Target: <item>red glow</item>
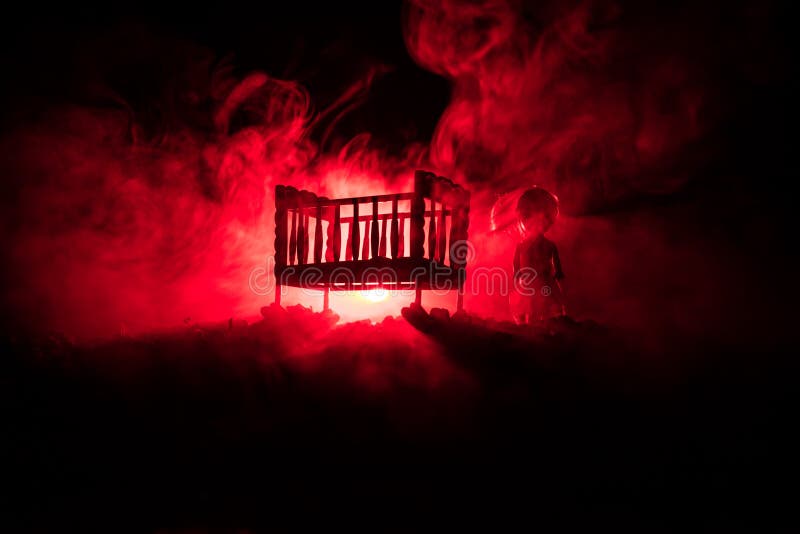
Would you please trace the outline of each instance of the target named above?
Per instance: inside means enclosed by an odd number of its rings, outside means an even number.
[[[376,288],[371,290],[359,292],[359,296],[364,299],[370,302],[375,303],[383,301],[389,296],[389,291],[380,288]]]
[[[615,4],[589,3],[529,11],[526,3],[411,0],[404,12],[403,29],[409,54],[419,65],[449,79],[453,98],[441,118],[430,146],[408,146],[403,157],[388,157],[365,131],[334,152],[322,150],[311,134],[325,120],[335,120],[360,101],[382,69],[376,66],[343,90],[328,108],[316,109],[307,89],[297,81],[278,79],[263,71],[235,77],[233,65],[195,49],[176,52],[174,74],[153,108],[172,111],[175,102],[188,102],[189,112],[168,115],[154,128],[109,88],[100,89],[115,105],[93,106],[66,104],[53,106],[0,139],[2,154],[13,154],[14,170],[23,176],[9,220],[16,221],[6,253],[18,276],[9,286],[9,306],[50,329],[80,335],[134,332],[168,325],[251,316],[274,297],[248,287],[254,271],[269,271],[268,259],[273,253],[273,188],[278,182],[338,198],[409,190],[413,169],[425,167],[463,184],[473,191],[470,234],[478,255],[470,266],[509,267],[514,243],[489,233],[490,210],[499,194],[538,184],[558,194],[565,210],[551,236],[562,245],[562,258],[573,298],[584,299],[579,309],[598,317],[611,315],[648,316],[639,306],[652,278],[630,271],[629,265],[641,265],[645,244],[659,250],[646,258],[689,256],[684,240],[643,228],[649,221],[578,217],[638,194],[673,191],[686,181],[687,173],[673,172],[670,164],[709,127],[704,73],[686,51],[659,47],[640,37],[649,27],[626,28]],[[331,308],[345,320],[378,319],[397,313],[414,298],[404,294],[385,297],[331,294]],[[495,297],[475,296],[468,288],[466,304],[476,314],[503,315],[503,303]],[[321,307],[322,298],[289,294],[284,302]],[[453,296],[425,295],[425,305],[453,308]],[[681,35],[687,18],[680,17],[674,34]]]

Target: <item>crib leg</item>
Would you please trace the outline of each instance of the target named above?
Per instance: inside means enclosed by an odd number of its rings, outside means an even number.
[[[281,305],[281,285],[277,283],[276,282],[275,291],[275,304],[279,306]]]
[[[325,311],[329,310],[329,287],[326,286],[324,290],[323,301],[323,311]]]
[[[463,312],[464,287],[465,282],[464,280],[465,276],[463,270],[459,274],[457,292],[457,313]]]
[[[421,307],[421,302],[422,290],[418,285],[416,288],[415,304]]]

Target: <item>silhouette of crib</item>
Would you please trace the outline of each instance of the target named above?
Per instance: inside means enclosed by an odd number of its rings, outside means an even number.
[[[419,169],[415,174],[413,192],[346,198],[331,199],[289,186],[277,185],[275,191],[275,303],[280,304],[282,286],[317,289],[324,292],[323,309],[329,309],[329,291],[360,291],[381,288],[387,290],[415,289],[415,304],[421,305],[421,291],[457,289],[457,311],[463,310],[463,297],[468,255],[469,192],[450,180]]]

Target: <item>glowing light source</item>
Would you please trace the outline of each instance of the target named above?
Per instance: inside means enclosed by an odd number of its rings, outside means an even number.
[[[389,292],[385,289],[381,288],[376,288],[370,290],[358,292],[362,298],[371,302],[380,302],[384,300],[388,297]]]

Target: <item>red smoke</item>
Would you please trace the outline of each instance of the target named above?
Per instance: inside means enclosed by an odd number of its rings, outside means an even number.
[[[281,183],[312,189],[322,194],[350,196],[367,192],[384,192],[389,185],[405,179],[414,162],[395,162],[369,147],[368,136],[357,137],[336,154],[320,154],[308,134],[320,117],[340,111],[368,88],[372,73],[358,82],[330,109],[314,114],[308,93],[299,83],[279,80],[257,71],[237,80],[227,63],[195,65],[188,57],[180,57],[188,74],[156,104],[173,107],[176,100],[190,111],[178,109],[159,122],[154,133],[145,131],[148,125],[117,98],[100,106],[62,105],[2,138],[2,154],[13,156],[13,170],[21,176],[14,216],[17,222],[8,254],[16,267],[9,301],[21,316],[35,324],[81,336],[135,331],[172,325],[254,315],[272,296],[257,295],[247,287],[252,272],[264,266],[273,249],[273,185]]]
[[[714,79],[721,49],[739,39],[735,29],[721,30],[717,11],[702,6],[669,10],[645,3],[597,2],[533,3],[498,0],[473,2],[412,0],[404,10],[404,29],[408,51],[419,64],[451,80],[452,100],[439,123],[431,145],[430,160],[439,171],[467,184],[474,190],[470,232],[478,253],[474,266],[502,266],[509,270],[514,242],[507,237],[488,234],[489,208],[502,193],[512,198],[522,189],[539,184],[559,195],[562,216],[549,235],[561,246],[570,314],[639,328],[690,331],[704,335],[723,326],[718,310],[742,308],[734,296],[735,272],[750,268],[745,259],[731,262],[731,245],[708,239],[712,227],[724,223],[705,214],[726,212],[724,194],[659,204],[658,199],[675,198],[697,179],[717,149],[712,133],[726,104]],[[477,297],[468,289],[467,307],[477,314],[506,315],[505,299]],[[515,216],[512,201],[496,212],[507,218]],[[746,18],[746,14],[733,12],[729,16]],[[716,43],[708,43],[708,35],[716,35]]]
[[[688,178],[672,172],[663,175],[664,162],[679,155],[689,142],[697,140],[708,126],[700,115],[706,109],[708,85],[701,69],[682,57],[679,47],[658,45],[642,35],[653,28],[630,28],[629,16],[616,2],[567,3],[557,8],[532,8],[521,3],[501,1],[465,2],[454,0],[438,2],[410,1],[405,16],[405,36],[410,53],[419,64],[453,81],[453,100],[438,126],[431,148],[431,160],[441,171],[471,182],[490,182],[496,192],[535,182],[556,192],[572,214],[598,209],[640,193],[673,191]],[[658,31],[669,34],[671,20],[659,20]]]
[[[561,247],[572,314],[604,321],[688,321],[704,312],[696,288],[708,288],[717,266],[706,255],[707,242],[688,228],[702,215],[696,205],[675,211],[621,212],[619,206],[682,189],[710,151],[702,143],[719,111],[705,68],[711,47],[699,48],[701,31],[715,14],[679,12],[666,19],[614,2],[586,2],[536,6],[514,1],[413,0],[405,5],[402,23],[408,52],[419,65],[449,79],[453,96],[428,147],[406,146],[401,158],[387,156],[365,131],[335,152],[326,150],[338,120],[364,100],[382,65],[367,72],[326,109],[317,109],[305,86],[260,71],[238,76],[232,64],[195,47],[179,48],[160,59],[170,74],[156,94],[138,95],[149,103],[144,112],[89,75],[83,89],[87,104],[57,104],[1,137],[0,150],[17,182],[5,226],[10,264],[7,301],[22,322],[83,336],[149,329],[190,322],[252,316],[273,297],[252,292],[248,281],[273,252],[273,187],[280,182],[333,197],[407,190],[413,168],[428,168],[466,185],[474,192],[470,234],[478,254],[474,266],[510,265],[512,243],[489,233],[489,211],[498,195],[536,184],[552,190],[561,198],[563,216],[551,233]],[[350,299],[337,310],[347,318],[398,313],[402,302],[384,309]],[[471,296],[468,287],[467,305],[475,314],[504,315],[503,300]],[[700,273],[679,270],[706,258]],[[319,307],[320,303],[305,295],[297,300]],[[433,298],[427,304],[450,301]]]

